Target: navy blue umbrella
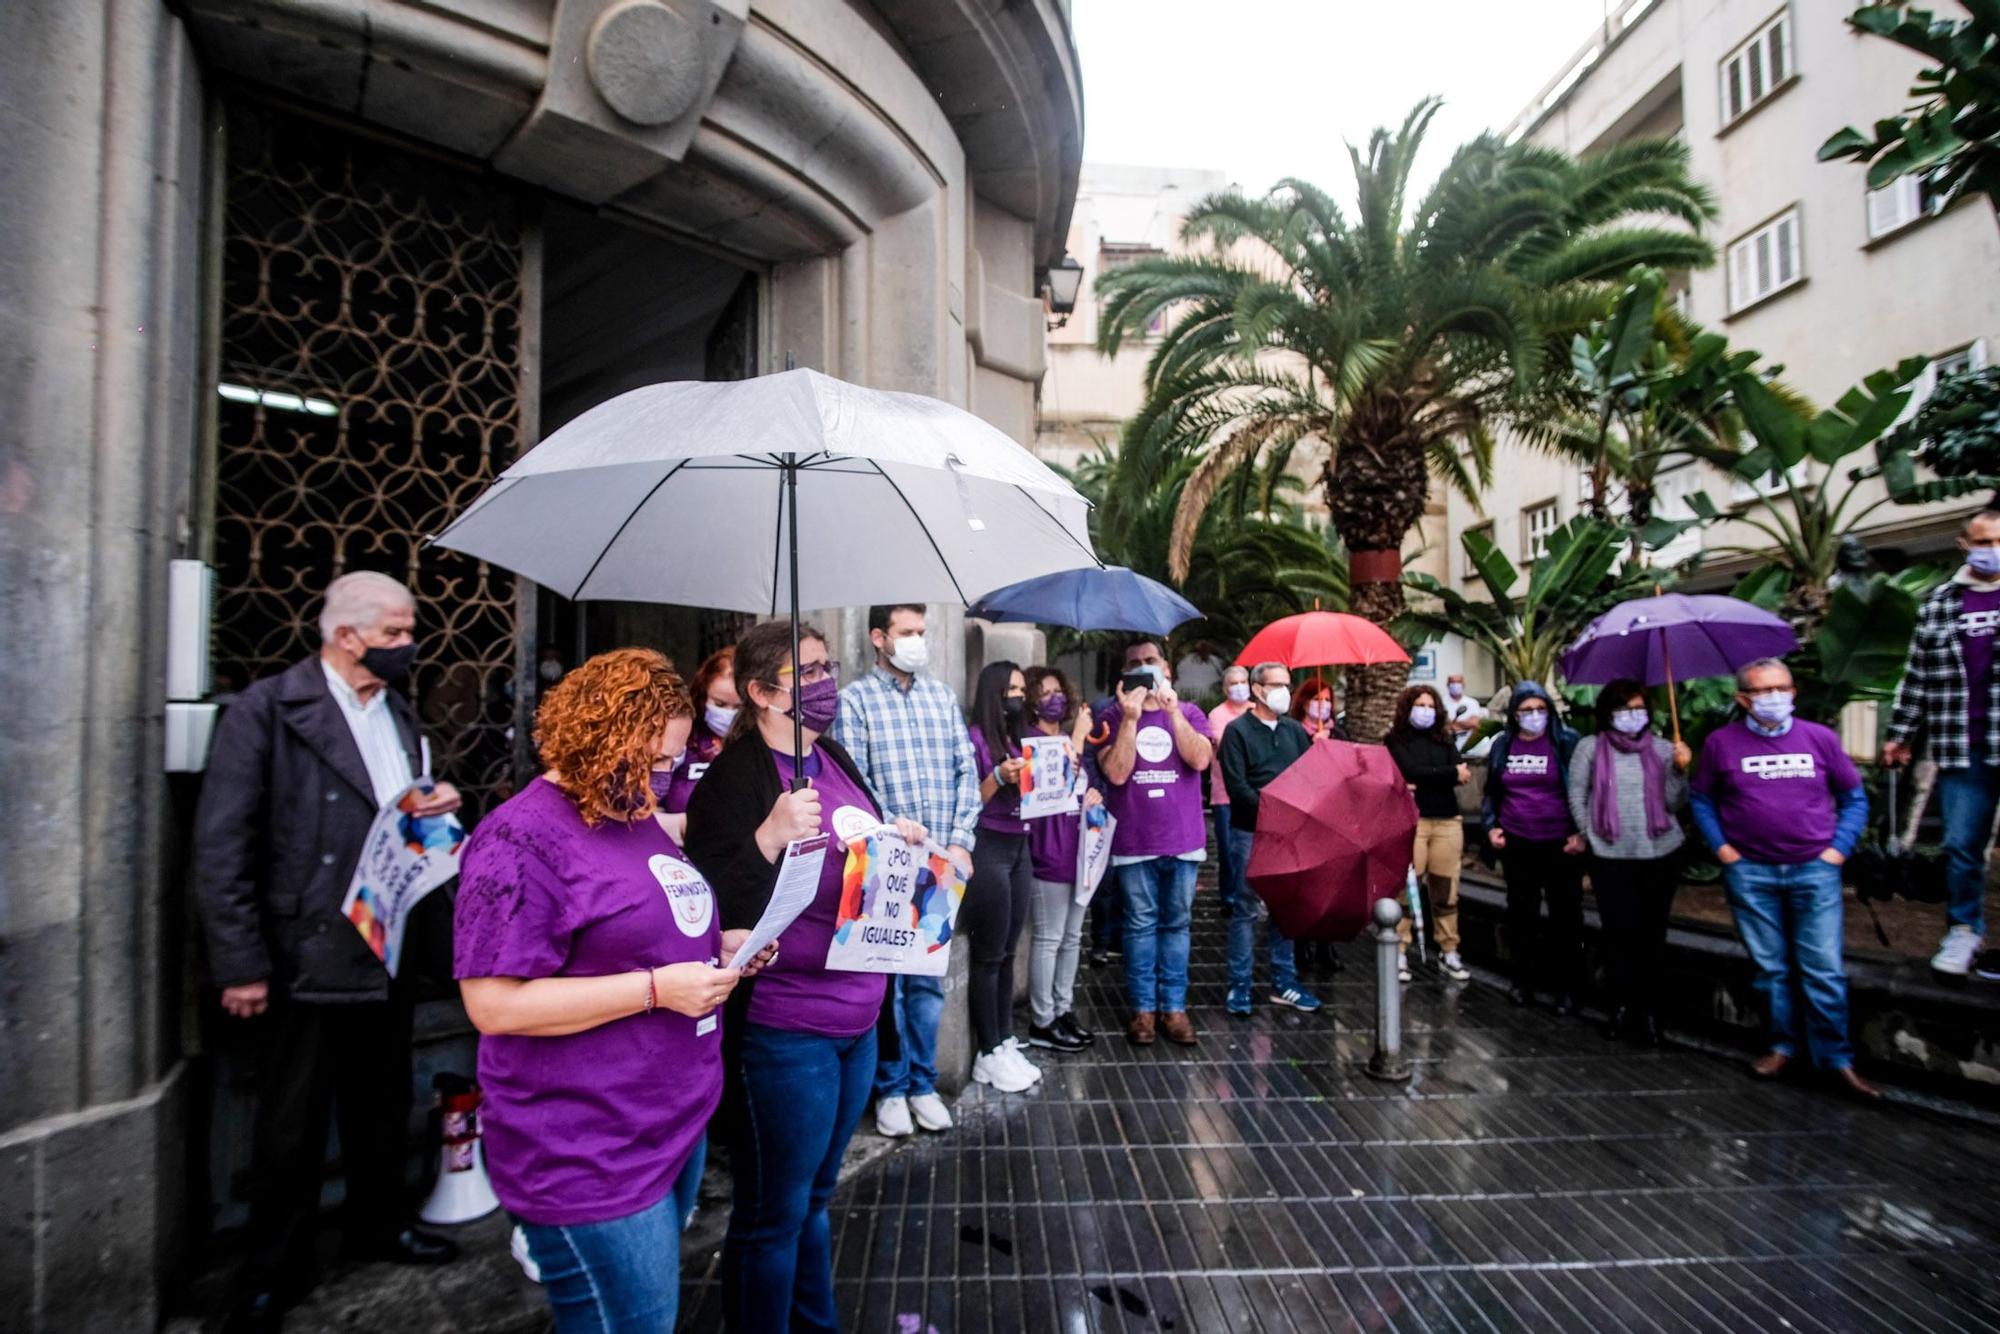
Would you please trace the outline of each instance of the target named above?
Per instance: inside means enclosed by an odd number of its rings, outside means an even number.
[[[1029,622],[1063,626],[1080,630],[1119,630],[1164,635],[1183,622],[1204,617],[1198,608],[1164,584],[1121,566],[1079,568],[1033,578],[992,591],[968,606],[968,615],[998,622]]]

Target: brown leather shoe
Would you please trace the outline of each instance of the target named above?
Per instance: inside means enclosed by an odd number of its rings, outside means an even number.
[[[1137,1046],[1152,1046],[1156,1039],[1156,1017],[1154,1012],[1142,1011],[1134,1014],[1128,1024],[1127,1035],[1128,1041]]]
[[[1774,1079],[1787,1067],[1791,1058],[1787,1054],[1776,1051],[1770,1051],[1755,1060],[1751,1066],[1752,1075],[1760,1079]]]
[[[1188,1015],[1184,1010],[1165,1013],[1160,1020],[1160,1029],[1170,1041],[1183,1046],[1191,1046],[1197,1043],[1197,1035]]]
[[[1851,1067],[1838,1069],[1834,1072],[1835,1078],[1846,1091],[1855,1096],[1872,1101],[1881,1099],[1882,1095],[1880,1090],[1868,1082]]]

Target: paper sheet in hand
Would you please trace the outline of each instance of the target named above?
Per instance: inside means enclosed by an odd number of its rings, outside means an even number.
[[[1075,812],[1079,809],[1078,790],[1079,769],[1071,757],[1068,739],[1061,736],[1030,736],[1023,741],[1025,763],[1020,782],[1021,798],[1019,808],[1021,818],[1030,819]]]
[[[765,909],[746,940],[734,956],[739,964],[747,964],[779,937],[813,902],[817,894],[824,861],[832,842],[831,835],[824,833],[789,843],[781,860],[775,886]]]
[[[832,970],[944,976],[949,960],[949,944],[966,886],[964,876],[942,850],[928,844],[915,848],[887,826],[859,833],[849,842],[841,902],[825,966]]]
[[[1080,834],[1077,876],[1073,892],[1073,900],[1078,906],[1087,905],[1107,872],[1111,858],[1112,839],[1117,825],[1116,818],[1099,806],[1082,813],[1083,826]],[[1093,826],[1092,819],[1097,812],[1102,814],[1102,824]]]
[[[393,978],[399,971],[403,938],[410,912],[430,892],[457,875],[465,833],[454,815],[419,817],[411,813],[424,794],[424,785],[412,784],[375,816],[341,909]]]

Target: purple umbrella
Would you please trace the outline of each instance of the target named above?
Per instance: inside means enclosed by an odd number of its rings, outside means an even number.
[[[1622,602],[1594,620],[1565,654],[1560,662],[1565,678],[1573,684],[1603,684],[1626,677],[1648,685],[1667,685],[1671,690],[1677,678],[1731,675],[1743,664],[1764,657],[1779,657],[1798,649],[1796,634],[1783,619],[1742,600],[1724,595],[1665,594]],[[1676,739],[1679,733],[1676,701],[1673,708]]]

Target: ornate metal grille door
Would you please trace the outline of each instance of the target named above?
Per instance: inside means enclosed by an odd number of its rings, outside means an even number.
[[[218,577],[215,654],[219,687],[239,687],[317,651],[319,596],[332,577],[356,569],[382,570],[417,593],[420,654],[411,686],[441,775],[459,784],[477,810],[509,783],[517,625],[514,579],[504,572],[421,543],[467,504],[520,449],[522,238],[515,199],[491,186],[398,151],[247,104],[230,112],[215,516]]]

